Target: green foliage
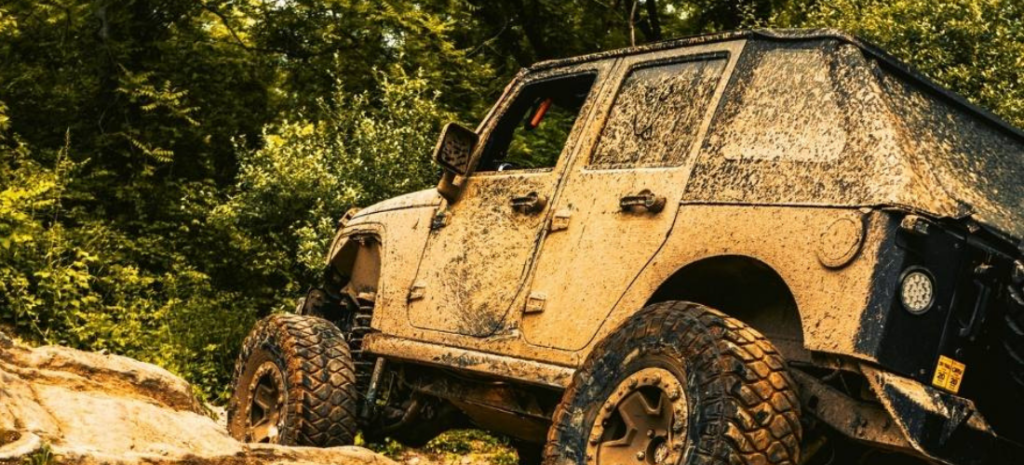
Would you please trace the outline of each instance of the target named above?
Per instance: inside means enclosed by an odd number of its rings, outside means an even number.
[[[390,438],[386,438],[383,443],[366,443],[362,441],[362,437],[360,435],[355,444],[367,448],[394,460],[400,460],[402,456],[407,450],[405,446]]]
[[[356,445],[366,447],[380,454],[397,461],[409,461],[411,456],[422,455],[428,455],[428,463],[456,463],[462,458],[469,457],[473,463],[489,463],[493,465],[513,465],[519,463],[515,450],[507,438],[490,434],[480,430],[452,430],[444,433],[435,438],[419,451],[413,450],[406,447],[394,440],[389,438],[382,443],[365,443],[360,435],[356,440]]]
[[[56,457],[53,452],[51,446],[48,442],[44,442],[39,449],[25,457],[22,461],[23,465],[51,465],[57,462]]]
[[[400,2],[123,0],[15,0],[0,6],[0,99],[9,104],[0,111],[0,319],[28,341],[115,352],[162,365],[196,383],[210,399],[224,399],[240,341],[258,316],[288,308],[313,277],[337,219],[349,207],[431,185],[436,179],[427,159],[440,123],[456,112],[472,112],[484,103],[481,83],[494,76],[485,62],[475,62],[446,38],[457,24],[437,10]]]
[[[487,445],[497,445],[500,440],[492,436],[477,430],[457,430],[450,431],[432,440],[426,445],[425,449],[430,452],[463,455],[473,451],[477,442]]]
[[[549,168],[555,166],[564,147],[578,114],[579,108],[568,108],[552,105],[551,109],[544,116],[540,124],[536,128],[526,129],[521,125],[514,132],[505,160],[512,163],[517,167],[526,168]],[[526,119],[532,118],[533,114],[527,112]]]
[[[213,210],[212,221],[241,235],[233,240],[243,245],[245,254],[265,258],[255,265],[266,267],[266,273],[296,269],[287,278],[290,283],[309,283],[322,269],[323,259],[339,218],[352,206],[371,204],[390,197],[431,187],[436,183],[437,171],[431,164],[430,157],[440,126],[453,116],[439,106],[437,93],[421,76],[409,76],[395,81],[379,75],[379,94],[335,95],[333,105],[323,104],[323,112],[328,116],[319,122],[286,122],[264,135],[265,145],[260,149],[241,153],[237,186],[231,199]],[[282,307],[292,304],[297,288],[280,297]]]
[[[887,51],[911,64],[924,74],[998,114],[1019,127],[1024,127],[1024,81],[1021,77],[1024,57],[1024,3],[1017,1],[993,0],[946,0],[939,2],[872,0],[837,0],[817,3],[806,11],[806,18],[795,24],[805,27],[833,27],[858,35],[881,46]],[[774,22],[789,25],[791,19]]]
[[[516,454],[506,438],[478,430],[453,430],[444,433],[429,442],[424,448],[426,452],[448,456],[464,456],[468,455],[479,456],[493,465],[510,465],[518,462]]]
[[[56,166],[47,168],[31,160],[25,146],[17,144],[0,147],[0,212],[0,316],[29,341],[120,353],[169,367],[207,388],[206,394],[222,395],[225,384],[224,368],[233,358],[233,342],[242,337],[255,318],[252,310],[239,309],[211,287],[209,277],[180,263],[163,273],[143,269],[123,252],[131,247],[132,239],[98,221],[80,217],[63,206],[69,198],[68,187],[82,168],[68,159],[69,145],[56,154]]]
[[[1022,3],[1005,0],[950,0],[939,2],[860,0],[600,0],[583,2],[484,0],[10,0],[0,7],[0,184],[0,324],[14,327],[24,340],[115,352],[163,365],[193,381],[212,399],[225,398],[230,371],[242,338],[258,317],[288,308],[314,278],[337,219],[347,208],[434,185],[438,175],[427,159],[441,123],[449,119],[476,121],[518,69],[535,61],[744,26],[837,27],[862,35],[912,64],[931,77],[1019,125],[1024,125],[1024,29]]]

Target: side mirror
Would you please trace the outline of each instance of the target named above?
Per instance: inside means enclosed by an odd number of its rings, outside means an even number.
[[[474,148],[478,141],[478,136],[475,132],[456,123],[448,123],[443,129],[434,153],[434,160],[448,172],[464,176],[469,170],[470,158]]]

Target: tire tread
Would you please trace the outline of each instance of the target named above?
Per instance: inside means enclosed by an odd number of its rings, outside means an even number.
[[[247,360],[257,349],[266,348],[275,349],[267,341],[276,340],[283,359],[289,400],[286,405],[288,419],[293,419],[293,428],[284,428],[281,444],[321,447],[352,445],[357,431],[357,399],[355,370],[350,350],[341,332],[335,325],[319,317],[289,314],[277,314],[261,320],[246,338],[234,371],[234,384],[239,384]],[[233,417],[240,407],[233,398],[228,410],[228,424],[232,425]]]
[[[582,417],[580,407],[573,402],[592,385],[591,381],[611,354],[626,353],[631,344],[670,340],[657,349],[686,354],[693,363],[689,368],[703,374],[694,378],[704,394],[700,406],[700,442],[691,455],[689,465],[796,465],[799,461],[799,445],[801,438],[800,405],[784,360],[767,339],[741,322],[710,308],[687,302],[665,302],[647,307],[625,322],[619,329],[597,345],[578,371],[556,410],[544,452],[545,464],[584,463],[583,451],[571,449],[580,439],[572,427]]]

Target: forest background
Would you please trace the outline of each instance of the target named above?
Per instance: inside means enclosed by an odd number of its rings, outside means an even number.
[[[289,309],[321,271],[321,259],[339,218],[347,209],[434,185],[439,174],[428,158],[441,124],[453,119],[474,126],[518,69],[538,61],[701,33],[757,27],[835,27],[872,41],[936,80],[1020,127],[1024,125],[1024,2],[1015,0],[283,0],[0,0],[0,327],[33,344],[49,343],[126,355],[163,366],[187,378],[209,401],[225,401],[231,369],[243,336],[260,316]]]

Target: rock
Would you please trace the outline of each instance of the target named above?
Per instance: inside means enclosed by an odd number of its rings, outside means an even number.
[[[245,465],[264,464],[287,465],[395,465],[391,460],[362,448],[342,447],[323,449],[240,443],[229,436],[223,426],[205,414],[202,405],[195,398],[188,383],[158,367],[124,357],[91,353],[58,347],[25,348],[0,335],[0,464],[22,464],[27,456],[42,454],[49,448],[57,464],[93,465],[165,464],[214,465]]]
[[[38,436],[32,433],[27,433],[23,434],[13,431],[6,431],[0,439],[0,462],[20,460],[26,456],[41,449],[42,447],[42,441]]]

